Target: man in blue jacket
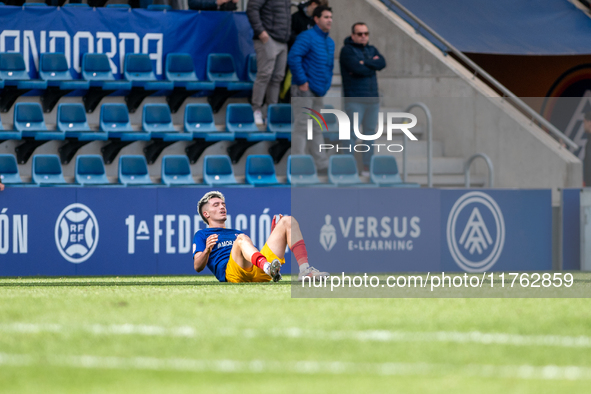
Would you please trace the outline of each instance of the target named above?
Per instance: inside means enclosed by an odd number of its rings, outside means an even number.
[[[354,113],[358,113],[359,126],[363,125],[363,134],[370,135],[374,134],[377,125],[379,108],[379,96],[376,72],[385,68],[386,64],[384,58],[374,46],[368,44],[369,40],[369,30],[367,25],[361,21],[352,25],[352,35],[346,38],[340,53],[340,64],[344,97],[357,99],[346,99],[345,108],[353,128],[354,122]],[[373,151],[363,152],[363,173],[369,174],[369,168]],[[351,136],[355,135],[352,129]]]
[[[335,43],[328,35],[332,24],[332,9],[324,6],[317,6],[313,14],[315,26],[297,36],[296,40],[288,56],[288,64],[292,72],[292,97],[294,109],[294,129],[292,135],[291,153],[295,155],[306,154],[307,140],[307,116],[302,114],[302,107],[314,108],[318,111],[322,105],[321,97],[325,95],[331,86],[333,72]],[[326,173],[328,166],[328,157],[326,152],[320,152],[319,147],[324,141],[322,133],[318,131],[313,134],[313,138],[310,142],[310,153],[314,159],[319,173]]]

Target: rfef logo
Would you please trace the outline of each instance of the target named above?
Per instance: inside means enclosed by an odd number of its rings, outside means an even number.
[[[328,125],[322,114],[333,114],[336,118],[338,125],[338,139],[342,141],[350,141],[359,139],[363,141],[375,141],[381,138],[384,132],[384,112],[378,112],[377,130],[372,134],[362,134],[359,130],[359,112],[353,112],[353,128],[354,138],[352,138],[351,131],[351,122],[348,115],[343,111],[335,109],[322,109],[318,112],[311,108],[303,107],[311,112],[304,112],[312,118],[307,121],[307,140],[313,140],[313,131],[314,121],[317,123],[321,131],[333,131],[328,129]],[[401,130],[411,141],[416,141],[417,137],[409,130],[413,127],[417,125],[417,117],[411,113],[397,112],[388,112],[386,115],[386,139],[391,142],[394,130]],[[379,153],[381,147],[390,152],[401,152],[404,148],[399,144],[371,144]],[[357,152],[366,152],[371,149],[369,144],[354,144],[353,150]],[[334,144],[320,144],[319,151],[335,149]],[[336,146],[337,151],[345,149],[351,149],[348,145],[346,148]],[[410,123],[405,121],[400,122],[401,119],[409,119]],[[367,133],[370,130],[363,130]]]
[[[93,212],[86,206],[82,204],[76,203],[68,206],[60,213],[56,222],[55,229],[55,237],[56,245],[61,255],[68,261],[72,263],[81,263],[87,260],[94,252],[98,243],[99,235],[99,231],[98,222]]]
[[[450,212],[447,223],[447,243],[453,259],[463,270],[470,272],[481,272],[486,271],[494,265],[502,253],[505,239],[505,225],[503,215],[499,206],[488,194],[481,192],[469,192],[460,197],[453,206]]]

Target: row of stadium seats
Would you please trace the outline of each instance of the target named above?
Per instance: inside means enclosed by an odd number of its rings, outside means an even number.
[[[354,155],[335,155],[330,158],[328,180],[332,186],[373,186],[418,187],[418,184],[402,183],[395,158],[391,156],[373,156],[370,169],[371,184],[365,183],[360,179]],[[209,155],[204,157],[203,168],[203,181],[206,186],[234,186],[238,185],[229,157],[224,155]],[[245,175],[246,184],[252,186],[287,186],[278,182],[271,155],[250,155],[246,160]],[[149,176],[147,163],[144,157],[139,155],[122,155],[119,159],[118,179],[119,184],[129,186],[154,185]],[[288,156],[287,176],[288,186],[317,186],[321,184],[312,156],[307,155]],[[161,168],[161,183],[169,186],[181,186],[196,185],[192,175],[188,158],[181,155],[163,156]],[[33,159],[32,178],[34,185],[68,185],[64,178],[58,155],[35,155]],[[75,179],[76,185],[109,185],[104,164],[100,155],[79,155],[76,160]],[[14,155],[4,154],[0,156],[0,171],[2,182],[8,184],[22,184]]]
[[[135,112],[145,97],[152,95],[165,95],[172,112],[176,112],[187,97],[200,94],[207,94],[215,112],[219,110],[227,98],[240,92],[251,91],[257,71],[255,54],[250,54],[247,63],[248,81],[241,81],[237,73],[234,59],[230,54],[210,53],[207,59],[206,74],[208,81],[200,81],[196,74],[192,56],[186,53],[170,53],[166,56],[165,69],[166,80],[157,80],[149,54],[126,54],[124,62],[124,79],[117,80],[112,71],[110,61],[106,54],[96,53],[85,53],[82,57],[82,79],[76,81],[71,75],[66,57],[63,53],[44,53],[40,55],[39,80],[32,80],[27,72],[23,55],[18,52],[0,53],[0,100],[0,111],[7,112],[21,95],[39,92],[44,111],[50,113],[61,97],[68,95],[81,95],[87,112],[93,112],[102,98],[110,95],[126,97],[126,102],[130,112]]]
[[[15,147],[19,164],[26,163],[37,147],[50,140],[69,140],[60,150],[61,162],[65,164],[70,162],[79,148],[90,142],[112,140],[102,149],[104,161],[108,164],[112,162],[122,148],[136,141],[153,141],[145,150],[146,158],[150,164],[154,163],[164,148],[178,141],[196,141],[186,151],[192,163],[195,163],[206,148],[219,141],[235,141],[228,151],[233,162],[237,163],[248,147],[262,141],[278,141],[273,149],[273,158],[277,164],[289,148],[291,139],[291,104],[276,104],[268,106],[268,118],[266,130],[261,132],[255,123],[252,107],[248,104],[242,103],[228,104],[226,112],[225,131],[220,131],[215,125],[212,110],[209,104],[201,103],[188,104],[185,108],[183,130],[177,130],[173,124],[170,109],[166,104],[144,104],[141,130],[134,130],[131,124],[127,107],[123,104],[108,103],[101,105],[99,130],[92,130],[88,124],[83,104],[65,103],[58,106],[56,117],[56,131],[47,129],[40,103],[16,103],[13,114],[13,130],[3,130],[0,122],[0,142],[7,140],[25,140],[25,144]]]

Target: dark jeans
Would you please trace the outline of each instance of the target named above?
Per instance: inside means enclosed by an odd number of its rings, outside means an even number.
[[[362,134],[367,135],[375,134],[378,120],[379,102],[374,103],[352,102],[346,102],[345,106],[345,110],[351,122],[351,135],[352,137],[351,144],[355,144],[356,138],[353,130],[354,124],[354,113],[358,112],[359,125],[358,129]],[[362,156],[363,160],[363,165],[369,167],[370,165],[373,154],[373,147],[371,147],[372,141],[362,141],[362,143],[369,145],[371,149],[367,152],[363,152]]]

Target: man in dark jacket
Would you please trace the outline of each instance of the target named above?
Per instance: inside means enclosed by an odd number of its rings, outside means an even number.
[[[288,63],[293,75],[291,88],[292,102],[294,109],[294,128],[292,134],[292,140],[291,153],[295,155],[307,154],[307,116],[302,114],[302,107],[315,108],[321,108],[323,102],[320,98],[324,96],[331,86],[333,72],[335,43],[328,35],[332,24],[332,9],[319,5],[314,11],[315,26],[299,35],[296,40],[289,54]],[[315,161],[317,169],[322,173],[326,172],[328,165],[328,157],[326,152],[319,152],[319,145],[324,143],[323,134],[319,131],[313,133],[313,138],[310,143],[309,150]]]
[[[358,113],[359,125],[363,125],[363,133],[369,135],[374,134],[377,125],[379,108],[379,96],[376,72],[385,68],[386,64],[384,58],[374,46],[368,44],[369,40],[369,29],[365,23],[359,22],[352,25],[352,35],[346,38],[340,53],[340,64],[344,97],[357,99],[346,99],[345,108],[353,127],[354,113]],[[373,151],[363,152],[363,172],[368,172]],[[355,135],[352,130],[351,135]]]
[[[289,49],[293,44],[297,36],[301,33],[312,28],[315,24],[313,16],[313,13],[317,6],[328,6],[328,2],[325,0],[311,0],[307,1],[304,1],[297,5],[298,11],[297,11],[291,15],[291,36],[288,45]]]
[[[267,104],[273,104],[278,102],[280,84],[284,77],[288,51],[287,45],[291,32],[291,0],[249,0],[246,12],[254,33],[254,45],[257,57],[257,75],[253,86],[252,103],[256,124],[263,124],[262,108],[265,97]]]

